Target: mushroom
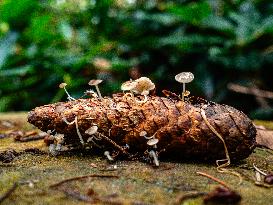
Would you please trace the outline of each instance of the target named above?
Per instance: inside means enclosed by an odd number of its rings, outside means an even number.
[[[132,92],[136,93],[137,94],[143,95],[145,97],[143,101],[136,101],[139,103],[143,103],[147,102],[147,97],[150,91],[154,89],[155,89],[155,85],[149,78],[145,77],[140,77],[142,78],[137,79],[134,81],[136,84],[132,90]]]
[[[105,151],[104,154],[107,158],[109,161],[113,161],[114,160],[111,156],[109,151]]]
[[[136,84],[133,89],[132,91],[137,94],[146,95],[148,95],[151,90],[155,89],[155,85],[149,78],[145,77],[140,77],[142,78],[137,79],[134,81]]]
[[[136,82],[131,80],[129,81],[124,82],[121,86],[121,90],[124,91],[130,91],[130,93],[127,93],[123,96],[126,97],[128,96],[126,95],[130,95],[134,100],[134,95],[132,91],[136,85]]]
[[[70,96],[70,95],[66,89],[65,87],[68,85],[65,83],[61,83],[60,85],[59,83],[59,88],[64,89],[68,97],[67,97],[69,101],[76,100],[74,98]]]
[[[185,88],[185,84],[188,83],[189,83],[194,79],[194,75],[190,72],[182,72],[180,73],[175,76],[175,80],[179,82],[179,83],[183,83],[182,99],[183,102],[184,100],[184,96],[189,95],[189,92],[186,92]]]
[[[96,98],[98,97],[98,95],[95,91],[91,90],[87,90],[83,93],[86,95],[91,97]]]
[[[153,161],[156,167],[157,166],[158,168],[159,164],[159,161],[157,155],[154,150],[151,150],[149,153],[150,157],[153,158]]]
[[[88,84],[91,86],[95,86],[97,92],[100,99],[102,99],[102,95],[101,95],[98,85],[103,81],[99,79],[92,79],[94,80],[90,80]]]
[[[89,135],[94,135],[96,132],[97,134],[98,126],[94,125],[95,126],[92,126],[84,132]]]
[[[153,138],[147,141],[147,145],[151,146],[156,146],[156,144],[160,141],[156,138]],[[156,148],[157,147],[155,147],[155,148]]]
[[[132,91],[135,87],[137,83],[134,81],[131,80],[129,81],[124,82],[121,86],[121,90],[124,91]]]

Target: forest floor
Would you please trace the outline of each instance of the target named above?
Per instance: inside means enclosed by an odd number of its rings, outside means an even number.
[[[204,163],[200,162],[171,162],[167,161],[161,162],[159,168],[154,168],[151,164],[135,161],[118,161],[110,164],[103,156],[95,156],[82,152],[72,152],[54,157],[48,154],[48,149],[43,140],[24,142],[15,141],[13,137],[5,137],[4,133],[6,133],[11,130],[21,130],[25,131],[34,129],[31,125],[26,122],[27,113],[2,113],[0,116],[0,155],[4,153],[8,150],[12,150],[10,155],[15,157],[8,162],[0,162],[0,204],[18,204],[22,205],[27,204],[83,204],[95,202],[98,204],[133,204],[137,205],[152,204],[171,204],[198,205],[203,204],[203,200],[202,196],[192,199],[186,200],[181,203],[176,203],[186,194],[197,192],[210,192],[220,185],[216,182],[203,176],[198,175],[196,172],[204,172],[222,180],[230,187],[241,195],[242,198],[241,205],[268,205],[272,204],[273,198],[273,188],[259,186],[255,185],[255,172],[253,166],[253,162],[258,167],[268,172],[273,170],[273,155],[271,150],[264,148],[256,148],[254,153],[248,158],[230,166],[230,169],[239,173],[243,178],[242,184],[238,185],[239,177],[230,174],[217,172],[215,164]],[[81,176],[86,176],[81,178],[63,182],[62,184],[55,185],[63,180]],[[265,123],[266,126],[272,126],[272,123]],[[3,198],[4,194],[11,192]],[[261,121],[257,124],[264,124]]]

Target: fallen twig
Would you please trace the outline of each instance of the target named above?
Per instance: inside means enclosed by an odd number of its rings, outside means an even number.
[[[223,186],[229,189],[230,189],[228,185],[223,181],[215,177],[203,172],[195,172],[199,175],[204,176],[211,179],[216,182],[217,182]]]
[[[257,97],[259,97],[273,99],[273,92],[259,89],[257,88],[251,87],[247,87],[232,83],[229,83],[227,86],[229,90],[240,93],[253,95]]]
[[[50,188],[54,188],[59,186],[65,183],[77,180],[88,178],[94,177],[105,178],[119,178],[118,176],[114,175],[101,175],[93,174],[91,175],[87,175],[76,177],[71,178],[67,179],[64,180],[52,185],[50,185]]]
[[[15,191],[18,186],[18,184],[19,183],[15,182],[12,187],[5,192],[1,197],[0,195],[0,203],[1,203],[6,199]]]

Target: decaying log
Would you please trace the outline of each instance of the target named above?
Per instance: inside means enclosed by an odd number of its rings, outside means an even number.
[[[256,130],[250,119],[246,115],[232,107],[204,101],[196,100],[189,100],[185,102],[176,97],[166,97],[148,96],[146,103],[139,103],[143,96],[134,96],[121,93],[115,94],[111,97],[81,99],[47,105],[35,108],[29,114],[28,121],[43,131],[53,131],[64,136],[63,144],[72,147],[82,146],[82,143],[94,145],[104,150],[108,149],[117,150],[116,147],[102,136],[106,137],[125,149],[131,154],[139,153],[143,153],[151,147],[147,143],[147,138],[153,136],[158,139],[157,148],[161,156],[173,157],[179,159],[188,159],[192,158],[207,159],[223,159],[225,155],[223,144],[219,138],[212,132],[204,121],[201,114],[201,110],[204,110],[208,121],[224,138],[232,160],[238,160],[243,159],[249,156],[255,147],[255,142]],[[91,126],[97,126],[97,133],[91,136],[85,133]],[[143,131],[147,133],[146,138],[139,134]]]

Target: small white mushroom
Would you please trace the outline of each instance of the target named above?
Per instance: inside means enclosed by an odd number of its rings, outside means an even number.
[[[95,91],[91,90],[87,90],[83,93],[86,95],[91,97],[96,98],[98,97],[98,95]]]
[[[66,89],[65,87],[68,85],[65,83],[61,83],[60,85],[59,83],[59,88],[64,89],[64,90],[66,93],[68,97],[67,97],[69,101],[76,100],[74,98],[70,96],[70,95]]]
[[[156,145],[159,141],[157,138],[153,138],[147,141],[147,145],[152,146]]]
[[[143,132],[142,130],[139,134],[139,136],[144,137],[146,138],[147,132],[143,130]]]
[[[153,161],[156,167],[157,166],[158,168],[159,164],[159,161],[157,156],[154,150],[151,150],[149,153],[150,157],[153,158]]]
[[[148,96],[150,91],[155,89],[155,85],[149,78],[145,77],[141,77],[141,78],[135,80],[136,84],[134,88],[132,90],[133,93],[142,95],[144,96],[144,100],[140,101],[136,100],[137,103],[143,103],[147,102],[147,96]]]
[[[105,151],[104,154],[107,158],[109,161],[113,161],[114,160],[111,156],[109,151]]]
[[[175,80],[178,82],[183,84],[182,99],[183,102],[184,100],[184,96],[186,96],[185,94],[189,94],[187,93],[186,93],[185,86],[186,83],[190,83],[192,80],[193,82],[194,76],[191,72],[182,72],[180,73],[175,76]]]
[[[149,78],[145,77],[141,77],[141,78],[135,80],[136,84],[132,91],[137,94],[146,95],[148,95],[151,90],[155,89],[155,85]]]
[[[92,126],[84,132],[89,135],[94,135],[96,132],[97,134],[98,126],[94,125],[95,126]]]
[[[121,90],[124,91],[132,91],[135,87],[137,83],[134,81],[131,80],[129,81],[124,82],[121,86]]]
[[[98,86],[102,81],[103,80],[97,79],[92,79],[94,80],[90,80],[88,84],[91,86],[95,86],[97,92],[100,99],[102,99],[102,96]]]

